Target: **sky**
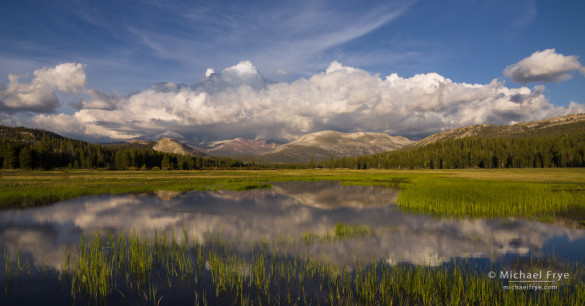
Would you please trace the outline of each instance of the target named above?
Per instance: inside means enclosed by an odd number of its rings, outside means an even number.
[[[161,135],[171,135],[197,143],[240,137],[285,142],[307,133],[329,130],[345,132],[378,132],[418,139],[432,133],[472,124],[506,124],[585,112],[585,17],[585,1],[530,0],[362,1],[108,1],[48,1],[6,0],[0,3],[0,124],[41,128],[67,136],[98,142]]]

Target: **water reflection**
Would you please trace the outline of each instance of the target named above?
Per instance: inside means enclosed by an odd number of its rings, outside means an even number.
[[[290,248],[287,252],[294,256],[308,251],[311,255],[327,259],[334,263],[342,264],[359,254],[360,258],[383,260],[390,263],[405,262],[436,265],[454,258],[469,257],[484,257],[497,260],[518,256],[549,256],[553,254],[560,259],[584,261],[585,230],[513,218],[462,220],[440,219],[427,216],[404,213],[393,205],[398,191],[380,187],[345,186],[330,182],[292,182],[273,184],[273,188],[266,190],[175,193],[171,192],[158,192],[154,195],[97,196],[66,201],[49,206],[24,210],[9,210],[0,212],[0,250],[5,249],[13,259],[19,249],[29,256],[33,264],[59,267],[68,242],[76,243],[81,233],[112,230],[129,234],[134,230],[150,232],[156,227],[180,232],[184,229],[193,237],[203,238],[204,232],[221,231],[224,238],[250,242],[263,240],[297,240],[304,232],[312,232],[320,235],[332,230],[337,223],[363,224],[373,229],[375,234],[362,239],[305,245],[298,242],[299,248]]]
[[[394,189],[369,186],[345,186],[335,182],[315,182],[311,183],[303,182],[290,182],[286,183],[277,183],[273,184],[273,188],[277,193],[285,195],[293,199],[297,202],[305,205],[323,209],[334,209],[344,207],[359,208],[367,208],[384,207],[396,202],[398,190]]]

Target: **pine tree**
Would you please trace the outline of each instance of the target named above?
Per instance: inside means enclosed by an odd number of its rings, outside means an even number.
[[[27,147],[24,147],[20,152],[19,156],[19,160],[20,168],[30,170],[28,169],[32,169],[33,165],[33,158],[31,150]]]
[[[161,165],[161,169],[166,170],[168,170],[172,168],[172,167],[169,155],[165,154],[162,160]]]
[[[17,166],[17,162],[16,151],[14,147],[10,145],[4,150],[4,154],[3,167],[5,169],[15,169]]]

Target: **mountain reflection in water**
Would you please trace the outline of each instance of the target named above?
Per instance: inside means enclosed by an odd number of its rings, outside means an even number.
[[[558,259],[584,261],[585,230],[514,218],[500,219],[468,219],[460,220],[405,213],[394,206],[399,190],[380,187],[345,186],[334,182],[273,182],[273,188],[240,192],[229,191],[180,193],[160,191],[153,195],[96,196],[60,202],[50,206],[28,209],[0,211],[0,250],[6,250],[12,259],[20,249],[37,266],[59,267],[68,243],[76,244],[81,233],[90,234],[97,230],[104,232],[110,230],[129,234],[133,231],[151,234],[155,228],[175,231],[179,235],[184,230],[201,240],[206,232],[219,231],[224,239],[251,243],[265,239],[269,241],[282,239],[297,240],[306,232],[322,235],[333,230],[338,223],[365,225],[375,233],[364,238],[306,245],[299,242],[299,247],[286,250],[292,256],[300,256],[303,251],[341,265],[359,253],[360,258],[376,258],[392,264],[400,262],[434,265],[457,258],[468,257],[497,259],[530,255],[543,257],[555,255]]]

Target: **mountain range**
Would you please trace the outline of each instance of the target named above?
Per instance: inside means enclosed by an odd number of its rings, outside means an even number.
[[[302,163],[309,162],[312,158],[316,161],[321,161],[325,159],[365,155],[391,151],[413,144],[413,141],[401,136],[391,136],[381,133],[360,132],[356,133],[344,133],[333,131],[323,131],[304,135],[289,143],[279,144],[262,140],[255,140],[239,138],[214,142],[205,147],[201,146],[195,148],[187,145],[178,140],[165,137],[161,138],[153,147],[156,151],[194,156],[200,156],[207,155],[212,156],[231,157],[248,161],[286,163]]]
[[[362,132],[354,133],[344,133],[333,131],[323,131],[315,133],[304,135],[291,142],[278,146],[274,150],[258,155],[259,160],[273,162],[308,162],[312,158],[316,161],[321,161],[325,159],[366,155],[390,151],[404,147],[415,143],[403,136],[392,136],[381,133]]]
[[[126,156],[134,159],[137,155],[133,148],[142,150],[144,160],[130,160],[130,166],[135,167],[145,164],[149,167],[159,164],[165,153],[189,157],[198,163],[204,159],[211,165],[219,161],[234,160],[245,162],[280,163],[309,163],[312,159],[316,164],[351,168],[376,167],[400,168],[406,165],[414,167],[441,167],[454,168],[479,166],[496,167],[578,166],[585,165],[585,114],[575,114],[543,120],[519,123],[510,125],[472,125],[438,133],[415,142],[404,137],[371,132],[344,133],[333,131],[323,131],[304,135],[291,142],[282,144],[261,140],[239,138],[214,142],[204,146],[190,144],[179,134],[169,131],[163,132],[158,139],[130,139],[126,143],[92,144],[64,137],[48,131],[18,127],[0,126],[0,159],[4,168],[18,167],[21,153],[32,158],[43,156],[46,160],[31,163],[24,159],[24,164],[34,168],[40,167],[49,168],[69,164],[91,167],[111,167],[112,163],[126,165]],[[177,164],[191,160],[174,158],[171,162]],[[199,168],[204,166],[202,162],[192,167]],[[155,156],[147,150],[162,153]],[[59,157],[58,161],[50,162],[50,159]],[[167,136],[177,136],[176,140]]]
[[[585,135],[585,114],[581,113],[537,121],[523,122],[510,125],[491,125],[487,124],[467,126],[431,135],[419,141],[414,141],[402,136],[392,136],[382,133],[363,132],[353,133],[344,133],[333,131],[323,131],[304,135],[289,143],[279,144],[262,140],[239,138],[214,142],[207,146],[188,146],[178,141],[165,137],[161,138],[153,149],[169,153],[176,153],[194,156],[201,156],[206,154],[210,156],[227,156],[248,161],[286,163],[307,163],[312,159],[317,162],[332,158],[351,157],[387,152],[403,148],[417,148],[441,141],[471,137],[521,137],[550,134],[563,129],[582,129]]]

